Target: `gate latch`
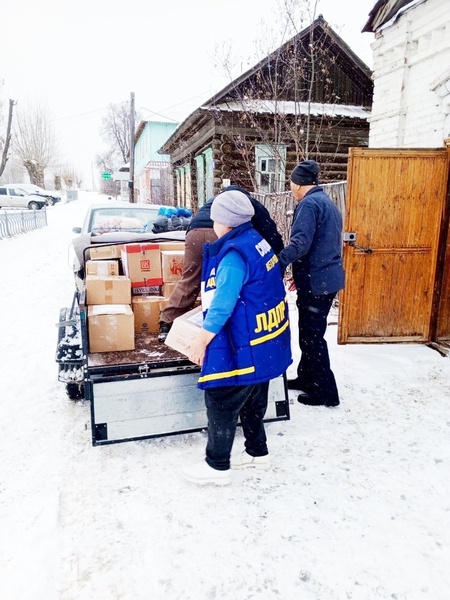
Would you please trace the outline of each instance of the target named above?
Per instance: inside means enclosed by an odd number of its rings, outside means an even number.
[[[343,241],[347,243],[348,245],[353,247],[364,252],[365,253],[369,254],[373,253],[373,249],[369,247],[364,247],[357,244],[356,243],[357,236],[356,232],[344,232],[343,237]]]

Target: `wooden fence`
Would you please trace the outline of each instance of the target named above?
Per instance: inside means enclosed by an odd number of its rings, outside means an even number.
[[[268,210],[275,223],[286,245],[289,241],[290,232],[292,223],[292,217],[296,204],[295,200],[290,192],[283,192],[285,193],[270,194],[253,193],[253,196],[263,204]],[[347,181],[325,184],[321,185],[327,194],[340,210],[343,217],[343,221],[345,221],[345,198],[347,186]]]

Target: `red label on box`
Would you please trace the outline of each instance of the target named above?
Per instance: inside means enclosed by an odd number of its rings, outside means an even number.
[[[143,271],[149,271],[151,270],[151,266],[150,261],[149,259],[144,259],[140,261],[140,269]]]

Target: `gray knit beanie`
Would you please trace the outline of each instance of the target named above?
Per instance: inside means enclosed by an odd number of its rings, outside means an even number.
[[[254,209],[252,204],[248,197],[243,192],[233,190],[223,192],[217,195],[214,199],[212,203],[210,215],[213,221],[229,227],[236,227],[244,223],[249,222],[254,215]]]

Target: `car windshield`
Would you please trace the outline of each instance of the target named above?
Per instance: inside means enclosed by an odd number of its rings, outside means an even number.
[[[107,207],[93,210],[90,219],[87,231],[96,234],[118,231],[141,233],[151,232],[153,225],[158,213],[158,208],[133,208]]]

